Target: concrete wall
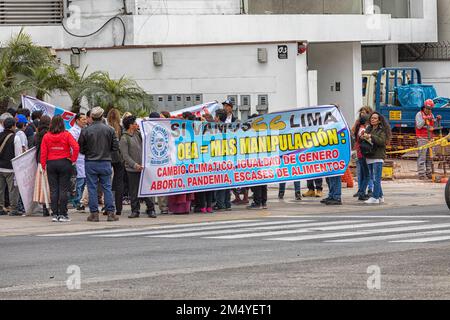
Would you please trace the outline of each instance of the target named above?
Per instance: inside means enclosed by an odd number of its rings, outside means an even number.
[[[282,60],[278,58],[278,44],[214,46],[206,47],[186,47],[158,48],[91,50],[81,56],[81,71],[88,65],[89,71],[102,70],[109,71],[112,78],[118,78],[125,75],[134,79],[148,92],[152,94],[203,94],[203,102],[215,100],[223,101],[228,95],[251,95],[252,112],[256,112],[257,94],[268,94],[270,111],[285,110],[308,105],[308,87],[306,54],[297,56],[297,43],[280,43],[288,45],[288,59]],[[268,63],[259,63],[257,59],[257,48],[266,48],[268,53]],[[153,64],[153,51],[162,51],[163,65],[158,67]],[[57,53],[64,63],[69,63],[70,51],[61,51]],[[55,96],[51,101],[58,103],[68,103]]]
[[[359,43],[347,43],[343,44],[331,43],[326,44],[311,44],[308,59],[308,67],[318,71],[318,100],[319,104],[337,104],[341,106],[345,117],[350,126],[354,122],[356,113],[362,104],[361,61],[361,47]],[[341,91],[336,91],[336,82],[340,82]]]
[[[438,23],[439,37],[439,41],[450,41],[450,0],[438,0]]]

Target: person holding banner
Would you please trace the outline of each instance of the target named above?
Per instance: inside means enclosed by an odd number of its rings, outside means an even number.
[[[231,190],[229,189],[226,189],[222,190],[217,190],[216,193],[216,204],[213,209],[216,211],[221,211],[225,210],[227,211],[231,211]],[[220,109],[216,110],[215,122],[220,123],[226,123],[227,119],[227,112],[223,109]]]
[[[131,203],[131,215],[127,218],[138,218],[140,215],[140,201],[138,197],[140,175],[142,170],[144,169],[141,163],[142,159],[142,138],[138,130],[139,127],[136,121],[136,116],[129,116],[123,120],[123,124],[125,131],[120,140],[120,150],[125,163],[125,169],[128,177],[129,185],[129,191]],[[155,212],[154,204],[151,198],[144,198],[147,208],[146,212],[149,218],[156,218],[157,216]]]
[[[68,201],[68,193],[70,189],[70,180],[72,172],[72,164],[75,164],[78,157],[79,150],[79,146],[77,142],[65,128],[64,119],[60,116],[56,116],[52,118],[49,131],[42,140],[40,162],[43,170],[47,172],[50,189],[51,199],[51,206],[54,222],[70,222],[67,205]]]
[[[16,157],[22,154],[22,144],[20,138],[15,134],[16,128],[16,122],[14,118],[6,118],[3,123],[4,131],[0,135],[0,215],[6,215],[5,209],[4,194],[7,185],[8,188],[11,209],[10,216],[18,216],[20,215],[17,210],[19,192],[17,187],[14,182],[14,172],[11,160]]]

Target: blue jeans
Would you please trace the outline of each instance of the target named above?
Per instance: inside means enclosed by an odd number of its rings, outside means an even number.
[[[378,199],[382,198],[384,196],[383,193],[381,185],[383,163],[380,162],[378,163],[369,164],[369,166],[370,176],[373,177],[374,181],[373,198]]]
[[[361,158],[363,159],[358,159],[357,163],[358,175],[358,194],[363,197],[366,193],[370,178],[370,175],[368,166],[365,158]]]
[[[300,181],[296,181],[295,180],[294,185],[295,192],[300,192],[301,190],[301,186]],[[279,192],[283,192],[284,193],[286,189],[286,183],[280,183],[279,186]]]
[[[329,191],[328,199],[332,199],[334,200],[341,201],[342,195],[342,187],[341,176],[338,176],[334,177],[326,178],[326,180],[328,185]]]
[[[99,181],[104,193],[105,204],[105,208],[107,212],[115,212],[115,208],[111,182],[112,170],[111,162],[107,161],[91,161],[85,160],[85,166],[87,185],[89,196],[89,208],[91,213],[98,212],[98,205],[97,186]]]
[[[74,200],[74,201],[77,206],[80,205],[80,201],[83,193],[84,188],[86,184],[86,178],[77,178],[76,181],[76,196]]]

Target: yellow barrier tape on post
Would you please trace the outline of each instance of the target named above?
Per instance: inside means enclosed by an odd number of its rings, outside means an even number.
[[[448,139],[450,138],[450,134],[447,136],[429,143],[423,146],[415,148],[412,148],[400,151],[387,152],[386,154],[390,155],[393,154],[403,154],[408,153],[414,151],[419,151],[437,146],[441,146],[445,147],[445,146],[449,145]]]

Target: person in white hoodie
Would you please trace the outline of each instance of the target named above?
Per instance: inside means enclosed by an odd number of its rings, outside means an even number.
[[[80,201],[83,193],[83,191],[86,185],[85,162],[85,155],[80,152],[76,162],[76,195],[74,201],[76,205],[76,209],[79,211],[84,211],[85,209],[84,205],[81,205]],[[82,129],[86,127],[87,123],[87,118],[85,114],[79,113],[76,116],[76,121],[73,127],[69,131],[69,132],[77,142],[78,142]]]

